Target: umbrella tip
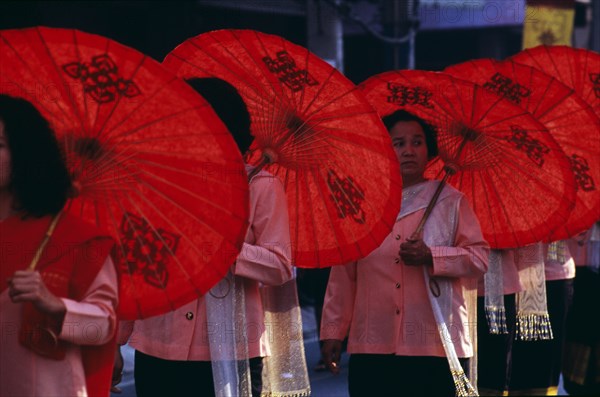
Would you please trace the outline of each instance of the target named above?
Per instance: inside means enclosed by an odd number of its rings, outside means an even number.
[[[82,190],[82,186],[81,182],[77,181],[73,181],[69,190],[68,195],[69,198],[76,198],[80,196]]]
[[[270,148],[265,148],[263,151],[262,156],[266,164],[270,164],[275,163],[278,161],[278,155],[276,151],[274,149]]]

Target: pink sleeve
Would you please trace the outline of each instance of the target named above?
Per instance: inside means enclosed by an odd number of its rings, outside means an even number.
[[[274,286],[281,285],[292,279],[291,248],[289,222],[286,196],[282,185],[278,178],[261,176],[259,175],[252,180],[250,197],[252,218],[250,222],[250,231],[254,236],[254,244],[244,243],[241,252],[236,261],[234,274],[261,282],[266,285]]]
[[[107,343],[113,337],[117,323],[116,316],[116,309],[118,302],[118,287],[117,274],[110,255],[80,302],[65,298],[61,298],[66,306],[66,311],[59,339],[80,345],[101,345]]]
[[[330,339],[343,340],[348,334],[349,328],[351,323],[354,307],[356,288],[356,273],[357,262],[345,265],[332,267],[326,292],[321,321],[320,340]]]
[[[457,227],[455,238],[455,246],[451,247],[440,246],[430,247],[432,252],[434,265],[432,274],[436,276],[453,277],[479,277],[487,271],[489,254],[489,246],[483,237],[478,219],[466,199],[461,198],[459,203]]]

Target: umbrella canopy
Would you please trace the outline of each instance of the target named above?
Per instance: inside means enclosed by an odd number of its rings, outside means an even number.
[[[202,34],[186,41],[171,52],[163,63],[183,78],[214,77],[225,80],[237,89],[247,105],[251,118],[251,132],[255,139],[247,159],[249,163],[262,167],[283,181],[288,200],[294,265],[302,267],[322,267],[345,263],[361,258],[377,247],[390,231],[400,208],[401,194],[401,176],[388,133],[374,109],[370,106],[356,86],[330,65],[300,46],[291,43],[280,37],[249,30],[221,30]]]
[[[543,124],[559,144],[571,162],[571,168],[575,175],[577,193],[575,206],[566,223],[562,225],[548,237],[549,241],[566,239],[590,228],[596,220],[600,218],[600,119],[587,104],[573,90],[554,78],[535,68],[510,61],[498,62],[488,58],[463,63],[447,68],[444,72],[480,85],[505,98],[529,112]]]
[[[517,247],[542,240],[566,220],[572,208],[575,193],[574,180],[568,160],[556,142],[542,124],[521,108],[483,88],[443,73],[408,70],[387,72],[372,77],[361,84],[369,100],[383,117],[399,109],[403,109],[417,115],[436,127],[439,156],[431,161],[425,175],[439,178],[444,168],[459,172],[449,177],[448,182],[466,195],[479,219],[484,236],[493,248]]]
[[[576,91],[579,96],[592,107],[596,114],[600,116],[600,54],[590,50],[573,48],[568,46],[546,46],[543,45],[523,50],[508,59],[536,68],[555,78]]]
[[[116,255],[121,273],[120,298],[120,316],[127,319],[145,318],[177,308],[206,292],[225,275],[239,252],[248,224],[248,189],[242,158],[233,139],[211,108],[196,92],[157,62],[139,52],[103,37],[74,30],[43,28],[0,31],[0,92],[29,100],[50,121],[64,150],[68,167],[73,177],[76,194],[65,209],[106,230],[117,239]]]

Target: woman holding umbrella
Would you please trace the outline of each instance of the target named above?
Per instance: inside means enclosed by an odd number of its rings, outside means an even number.
[[[393,395],[403,392],[409,395],[451,395],[455,393],[455,387],[444,352],[443,341],[439,338],[436,322],[428,296],[429,288],[436,297],[450,293],[452,320],[448,324],[451,338],[464,369],[468,357],[472,356],[472,346],[466,327],[467,317],[463,291],[467,277],[478,277],[487,270],[488,243],[483,239],[478,221],[463,195],[448,185],[444,188],[425,226],[423,236],[412,236],[438,184],[425,178],[424,172],[427,161],[437,154],[435,131],[421,119],[405,111],[397,111],[382,119],[390,133],[396,154],[400,163],[403,180],[402,207],[392,232],[377,249],[365,258],[345,266],[332,268],[323,311],[321,334],[324,344],[322,351],[324,361],[333,372],[337,371],[343,338],[348,335],[348,350],[350,354],[349,391],[352,396],[371,395],[375,389],[382,395]],[[451,279],[449,291],[441,291],[435,277]],[[423,276],[423,267],[430,273],[432,282],[426,285]]]
[[[108,395],[112,365],[118,291],[117,274],[109,254],[114,240],[68,214],[60,215],[67,198],[71,183],[55,137],[48,123],[30,102],[1,94],[0,99],[0,247],[0,267],[3,285],[0,297],[0,321],[3,325],[3,335],[0,345],[2,353],[0,364],[0,396],[46,395]]]
[[[135,349],[135,378],[137,395],[141,397],[155,395],[244,395],[261,396],[262,388],[263,357],[269,356],[271,335],[267,335],[261,291],[265,286],[280,286],[292,279],[291,250],[288,215],[282,183],[275,177],[263,171],[256,174],[250,181],[250,224],[242,250],[229,274],[206,295],[167,314],[133,322],[121,322],[118,344],[130,343]],[[189,84],[206,99],[234,136],[241,152],[245,152],[252,142],[249,130],[250,120],[245,104],[235,88],[221,79],[188,79]],[[118,351],[114,383],[120,383],[118,370],[122,369],[122,359]],[[247,376],[250,387],[244,380]]]

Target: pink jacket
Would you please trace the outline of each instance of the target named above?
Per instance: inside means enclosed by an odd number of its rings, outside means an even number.
[[[247,345],[249,357],[265,356],[269,354],[262,302],[260,296],[260,284],[271,285],[280,285],[292,279],[290,232],[286,199],[282,184],[278,179],[265,172],[261,172],[250,182],[250,224],[242,250],[232,269],[235,275],[243,281],[246,307]],[[222,323],[208,323],[207,319],[205,299],[201,298],[167,314],[133,322],[122,322],[118,340],[119,345],[128,342],[134,348],[146,354],[165,359],[180,360],[210,361],[209,335],[230,332]]]
[[[393,354],[411,356],[445,356],[429,300],[421,266],[409,266],[396,262],[400,243],[413,233],[424,212],[424,206],[410,207],[407,203],[418,199],[426,205],[437,183],[432,180],[404,189],[402,210],[390,234],[375,251],[362,260],[332,269],[326,294],[320,335],[321,339],[343,339],[348,335],[348,353]],[[467,311],[463,294],[466,278],[479,278],[487,269],[489,246],[483,238],[477,218],[463,195],[446,185],[425,228],[424,240],[430,247],[433,257],[431,275],[452,278],[451,310],[453,319],[447,324],[459,358],[472,356],[472,347],[467,332]],[[444,245],[430,245],[428,239],[438,232],[448,243]]]
[[[18,341],[19,330],[21,326],[22,305],[12,303],[8,295],[8,287],[0,294],[0,324],[2,324],[2,337],[0,341],[1,358],[0,363],[0,396],[87,396],[85,374],[81,358],[80,345],[101,345],[109,342],[114,335],[117,323],[115,310],[118,298],[116,269],[109,257],[80,302],[61,297],[67,309],[59,339],[70,342],[64,360],[55,360],[43,357],[22,346]]]

